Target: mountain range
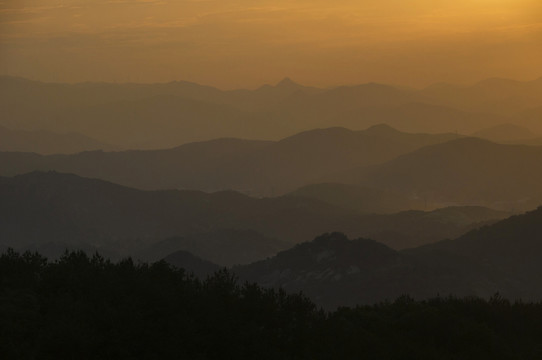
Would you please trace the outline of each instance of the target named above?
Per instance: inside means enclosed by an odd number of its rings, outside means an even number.
[[[358,167],[382,163],[425,146],[444,142],[458,138],[456,134],[412,134],[399,132],[385,125],[378,125],[362,131],[353,131],[342,128],[317,129],[297,134],[279,141],[264,141],[233,139],[223,139],[187,144],[167,150],[104,152],[84,152],[79,154],[42,156],[29,153],[0,153],[0,175],[9,176],[37,170],[47,171],[52,170],[107,180],[123,185],[144,189],[187,189],[207,191],[234,190],[257,196],[271,196],[283,194],[305,185],[317,182],[330,174]]]
[[[175,82],[156,84],[127,84],[93,83],[67,84],[45,83],[10,77],[0,77],[0,109],[3,114],[0,125],[19,130],[44,130],[56,132],[76,132],[122,148],[158,148],[171,147],[186,143],[223,137],[274,140],[312,129],[339,126],[358,130],[380,123],[386,123],[404,131],[434,133],[449,132],[470,134],[479,130],[504,123],[511,123],[524,126],[538,134],[542,131],[537,115],[542,105],[541,92],[542,80],[523,82],[501,79],[491,79],[469,86],[439,84],[418,90],[373,83],[324,89],[307,87],[286,79],[274,86],[266,85],[254,90],[222,90],[187,82]]]
[[[353,237],[371,237],[397,248],[405,248],[459,236],[469,230],[508,216],[509,214],[483,208],[447,208],[431,212],[411,211],[385,215],[365,215],[353,210],[339,207],[314,199],[292,196],[259,199],[233,192],[206,193],[197,191],[143,191],[124,187],[100,180],[88,179],[69,174],[37,173],[0,178],[0,237],[2,244],[20,250],[29,249],[39,251],[51,257],[57,256],[66,248],[100,252],[114,259],[130,255],[148,261],[155,261],[179,250],[190,251],[195,255],[223,266],[248,263],[266,258],[297,243],[309,240],[322,233],[340,230]]]
[[[330,309],[338,306],[373,303],[407,294],[420,299],[442,295],[489,297],[497,292],[508,298],[536,299],[540,297],[540,238],[542,234],[542,208],[517,216],[478,207],[450,207],[429,212],[409,211],[385,215],[363,214],[355,210],[339,207],[314,199],[292,195],[275,198],[256,199],[234,192],[205,193],[196,191],[141,191],[98,180],[82,178],[75,175],[47,172],[0,178],[0,236],[3,248],[11,247],[38,251],[54,258],[67,248],[99,252],[110,258],[130,256],[146,261],[164,260],[176,266],[184,267],[202,277],[223,266],[228,266],[241,280],[254,282],[267,287],[280,287],[289,292],[302,291],[318,304]]]
[[[542,147],[534,146],[498,144],[475,138],[463,138],[440,144],[425,147],[382,164],[368,167],[363,167],[335,176],[335,179],[371,187],[376,186],[391,191],[410,194],[441,207],[453,204],[474,204],[497,208],[506,208],[510,210],[523,210],[532,209],[542,202]]]
[[[132,258],[139,262],[163,261],[205,277],[226,266],[242,281],[304,294],[326,309],[387,301],[408,294],[418,300],[445,295],[490,297],[497,292],[510,299],[540,300],[542,219],[542,78],[527,82],[491,78],[469,86],[435,84],[421,90],[373,83],[322,89],[301,85],[288,78],[275,85],[265,85],[253,90],[224,90],[183,81],[158,84],[46,83],[11,77],[0,77],[0,249],[33,250],[55,260],[68,249],[96,252],[112,260]],[[151,269],[168,269],[162,262]]]
[[[522,299],[526,301],[538,301],[542,295],[540,284],[542,271],[540,254],[542,250],[542,207],[525,214],[511,217],[495,224],[477,229],[455,239],[398,252],[372,240],[362,239],[349,240],[344,234],[338,233],[325,234],[291,249],[281,252],[272,258],[233,269],[242,279],[270,287],[280,287],[291,292],[301,291],[326,308],[374,303],[394,299],[406,294],[417,299],[424,299],[437,296],[477,296],[487,298],[497,293],[509,299]]]
[[[461,137],[455,134],[411,134],[398,131],[386,125],[378,125],[362,131],[354,131],[341,128],[318,129],[301,133],[278,141],[223,139],[187,144],[172,149],[105,152],[95,151],[66,155],[40,155],[32,153],[0,152],[0,176],[10,176],[36,171],[55,171],[102,179],[130,187],[149,190],[166,189],[180,189],[210,192],[231,190],[258,197],[273,197],[297,192],[303,196],[312,191],[309,197],[365,212],[393,212],[410,209],[428,210],[450,206],[482,206],[509,211],[524,211],[534,208],[542,202],[542,146],[500,144],[478,138]],[[378,194],[378,199],[362,196],[364,192]],[[346,204],[345,190],[356,205]],[[327,183],[339,184],[334,186],[322,185]]]

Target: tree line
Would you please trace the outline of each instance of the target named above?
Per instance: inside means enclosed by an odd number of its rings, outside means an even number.
[[[511,302],[497,295],[490,299],[443,297],[420,301],[404,296],[393,301],[326,312],[302,294],[288,294],[279,289],[270,289],[248,283],[241,284],[232,273],[222,270],[204,279],[199,279],[182,269],[173,267],[162,261],[151,264],[135,262],[130,258],[115,263],[98,255],[89,256],[83,252],[67,252],[57,261],[49,261],[38,253],[19,253],[9,250],[0,256],[0,358],[8,359],[303,359],[542,359],[542,303]]]

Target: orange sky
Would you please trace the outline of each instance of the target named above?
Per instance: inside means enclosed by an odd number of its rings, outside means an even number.
[[[441,81],[467,83],[494,76],[534,80],[542,75],[542,0],[273,0],[0,0],[0,73],[48,81],[114,81],[151,82],[177,80],[188,80],[224,88],[255,87],[265,83],[274,83],[287,75],[304,84],[322,86],[361,83],[370,81],[419,86]]]

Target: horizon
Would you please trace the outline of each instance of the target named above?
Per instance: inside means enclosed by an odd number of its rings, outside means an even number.
[[[0,0],[0,319],[0,351],[6,358],[325,359],[540,358],[542,323],[542,0],[96,0]]]
[[[89,80],[77,81],[47,81],[39,79],[15,75],[5,74],[0,74],[0,78],[9,78],[48,84],[77,85],[96,85],[101,84],[124,85],[160,85],[178,83],[194,84],[205,87],[210,87],[222,91],[236,91],[240,90],[253,91],[269,86],[276,87],[285,81],[289,81],[297,85],[304,87],[309,87],[321,90],[330,90],[342,87],[352,87],[368,85],[382,85],[392,87],[399,89],[409,89],[418,91],[441,85],[446,85],[458,88],[467,88],[475,86],[486,81],[497,80],[521,83],[528,83],[542,80],[542,75],[527,79],[494,76],[483,78],[469,82],[434,82],[427,85],[415,87],[404,84],[377,82],[372,81],[360,83],[349,83],[326,86],[320,86],[303,83],[289,76],[285,76],[277,81],[269,83],[263,83],[254,87],[247,87],[225,88],[211,84],[203,83],[180,79],[149,82],[132,82],[110,81],[93,81]]]
[[[0,2],[0,66],[2,74],[54,82],[79,82],[90,81],[109,82],[154,83],[181,79],[225,89],[250,88],[279,81],[286,74],[301,83],[319,87],[371,82],[400,84],[413,87],[424,87],[434,83],[449,82],[465,83],[492,77],[512,78],[525,80],[541,76],[538,61],[542,56],[542,3],[534,0],[512,0],[442,1],[437,3],[426,0],[417,0],[407,3],[396,0],[354,2],[350,0],[341,0],[332,4],[321,1],[261,1],[255,4],[247,0],[225,1],[109,0],[87,3],[80,0],[51,1],[45,6],[38,0]]]

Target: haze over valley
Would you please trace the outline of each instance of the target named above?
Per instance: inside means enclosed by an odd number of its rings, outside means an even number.
[[[365,0],[361,1],[135,0],[9,0],[0,2],[0,357],[8,359],[422,359],[537,359],[541,358],[542,318],[542,9],[540,0]]]
[[[54,132],[77,132],[111,145],[127,148],[168,148],[191,142],[227,137],[263,140],[276,140],[316,128],[343,127],[353,130],[360,130],[383,123],[402,131],[414,133],[453,133],[469,135],[508,123],[523,128],[524,134],[496,137],[500,141],[526,141],[542,136],[542,126],[539,122],[542,105],[539,94],[542,90],[542,79],[524,82],[501,79],[492,79],[469,86],[457,86],[441,84],[421,89],[414,89],[374,83],[326,88],[305,87],[287,78],[275,85],[265,85],[253,90],[220,90],[216,88],[185,82],[146,84],[83,83],[79,84],[45,83],[10,77],[1,77],[0,82],[1,106],[3,114],[0,125],[13,130],[42,130]]]

